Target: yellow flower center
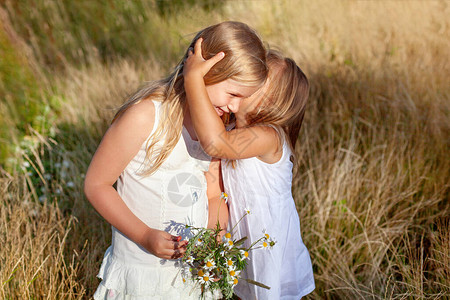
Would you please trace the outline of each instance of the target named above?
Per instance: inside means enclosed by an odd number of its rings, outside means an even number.
[[[233,265],[233,261],[232,260],[228,260],[227,263],[229,266]]]
[[[268,245],[267,242],[263,242],[263,246],[265,249]]]
[[[270,238],[269,234],[265,234],[265,238],[268,239]]]
[[[205,282],[209,281],[209,277],[208,276],[204,276],[203,279]]]
[[[238,280],[236,277],[233,281],[233,283],[235,286],[238,282]]]
[[[202,242],[202,241],[199,237],[198,242]]]
[[[186,279],[185,278],[181,279],[184,281],[182,282],[186,282]]]
[[[233,276],[235,276],[235,272],[233,269],[231,272],[230,270],[230,275]]]
[[[198,273],[198,275],[202,277],[204,274],[205,273],[201,270],[199,270]]]
[[[229,245],[232,246],[234,244],[233,241],[228,241]]]
[[[211,267],[212,265],[212,264],[209,260],[206,264],[207,267]]]
[[[227,193],[224,192],[223,195],[224,197],[228,197]]]
[[[247,251],[245,251],[244,254],[245,257],[248,257],[249,255]]]
[[[231,238],[231,234],[230,233],[226,233],[225,236],[228,240],[229,239]]]

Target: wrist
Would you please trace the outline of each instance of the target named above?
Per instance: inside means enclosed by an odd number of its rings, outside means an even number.
[[[190,82],[196,83],[198,84],[199,82],[204,83],[204,79],[202,74],[193,72],[189,72],[188,74],[184,75],[184,83],[192,83]]]
[[[136,241],[137,243],[145,248],[147,248],[148,245],[147,244],[149,240],[149,238],[148,237],[153,233],[154,229],[147,226],[148,227],[144,229],[140,235],[137,241]]]

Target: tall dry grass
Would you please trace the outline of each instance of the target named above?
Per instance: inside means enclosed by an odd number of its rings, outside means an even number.
[[[294,193],[301,221],[303,240],[310,250],[315,272],[316,290],[306,298],[324,299],[444,299],[450,297],[450,218],[449,195],[450,161],[449,154],[450,98],[448,53],[450,49],[449,3],[441,1],[227,1],[219,13],[207,14],[195,8],[185,9],[186,16],[173,16],[168,20],[158,19],[158,28],[170,25],[174,35],[185,36],[206,25],[196,14],[205,14],[209,22],[231,19],[244,21],[254,27],[271,46],[279,48],[295,59],[306,72],[311,83],[310,103],[299,140],[299,163],[295,170]],[[60,106],[53,139],[31,130],[21,147],[18,171],[10,172],[2,171],[0,200],[0,260],[0,297],[6,299],[73,299],[90,297],[99,283],[95,277],[103,253],[109,242],[109,228],[87,203],[81,192],[83,176],[92,155],[116,108],[126,95],[144,81],[159,78],[166,74],[168,62],[159,60],[157,55],[144,53],[130,58],[117,58],[106,63],[97,55],[87,53],[89,63],[80,65],[66,62],[63,72],[48,75],[48,94],[57,99]]]

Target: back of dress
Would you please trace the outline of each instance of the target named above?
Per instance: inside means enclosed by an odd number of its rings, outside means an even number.
[[[278,162],[271,164],[263,162],[256,157],[234,161],[235,168],[226,160],[222,160],[222,171],[225,190],[229,197],[228,201],[230,218],[229,229],[233,228],[248,209],[251,213],[242,219],[233,231],[233,239],[238,239],[247,236],[245,247],[249,247],[251,243],[262,237],[266,233],[277,242],[272,249],[257,249],[250,251],[249,256],[250,260],[245,271],[241,273],[241,277],[255,280],[271,287],[269,290],[249,284],[241,279],[235,289],[235,293],[242,299],[298,299],[312,291],[315,286],[310,257],[301,237],[299,219],[291,192],[293,163],[290,161],[291,151],[284,140],[282,157]]]

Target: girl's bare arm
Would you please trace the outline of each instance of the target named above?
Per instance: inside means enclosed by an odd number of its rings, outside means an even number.
[[[127,110],[112,124],[105,134],[97,150],[94,155],[87,172],[84,184],[84,191],[87,198],[97,211],[112,225],[132,240],[141,245],[153,254],[159,257],[169,259],[185,250],[180,248],[175,254],[175,250],[186,242],[178,243],[177,238],[166,232],[150,228],[131,212],[114,188],[113,185],[121,173],[136,154],[151,131],[153,126],[155,109],[152,101],[142,101]]]
[[[221,173],[221,160],[213,158],[210,164],[209,170],[205,174],[207,185],[208,207],[208,228],[215,229],[219,221],[220,226],[223,230],[227,230],[228,220],[228,207],[224,200],[221,196],[223,189],[223,185]]]
[[[278,148],[278,135],[273,128],[266,126],[256,126],[226,131],[224,124],[215,111],[208,96],[203,77],[209,71],[212,66],[224,57],[219,54],[210,59],[205,61],[201,54],[201,38],[195,43],[195,52],[190,54],[184,65],[184,84],[192,121],[198,138],[203,148],[210,156],[231,159],[239,159],[265,155],[276,152]]]

